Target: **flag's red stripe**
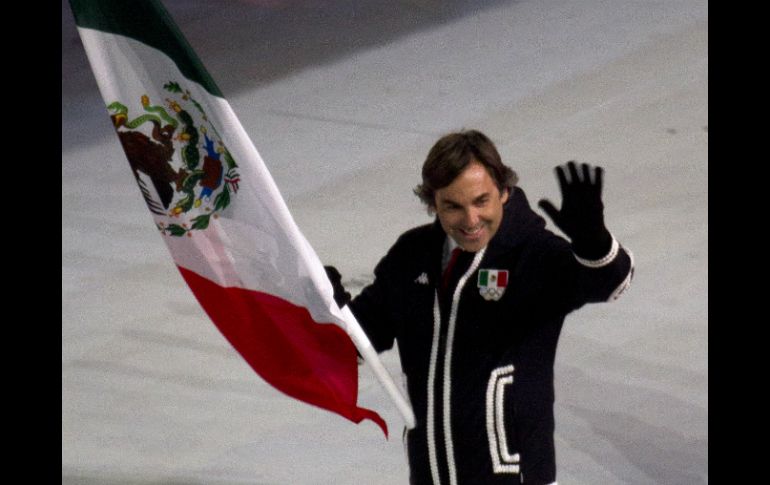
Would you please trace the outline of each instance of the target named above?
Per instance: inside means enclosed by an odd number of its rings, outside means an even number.
[[[291,396],[339,414],[357,423],[365,419],[371,419],[381,427],[387,436],[387,424],[377,413],[357,406],[358,368],[355,348],[349,336],[337,325],[316,323],[306,309],[269,294],[238,288],[224,288],[189,270],[179,267],[183,276],[204,309],[225,337],[259,375],[276,388]]]
[[[506,271],[499,271],[498,274],[497,287],[505,287],[507,286],[507,282],[508,272]]]

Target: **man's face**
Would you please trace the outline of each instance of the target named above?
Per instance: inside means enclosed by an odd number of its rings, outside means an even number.
[[[508,200],[508,191],[500,192],[492,177],[480,163],[473,161],[448,186],[435,191],[435,206],[438,218],[444,231],[451,237],[466,251],[477,252],[486,246],[499,228],[503,214],[503,204]]]

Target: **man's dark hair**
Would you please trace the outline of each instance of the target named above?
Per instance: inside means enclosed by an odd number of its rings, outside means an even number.
[[[429,210],[435,209],[435,192],[451,184],[454,179],[473,161],[481,163],[486,169],[496,184],[501,193],[505,190],[510,191],[518,181],[516,173],[510,168],[503,164],[500,156],[493,142],[484,134],[475,130],[466,130],[446,135],[439,139],[431,149],[422,168],[422,183],[414,189],[414,193],[428,206]]]

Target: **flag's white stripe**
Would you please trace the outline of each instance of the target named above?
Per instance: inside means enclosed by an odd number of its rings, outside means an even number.
[[[345,326],[345,321],[333,301],[333,289],[317,256],[294,222],[266,166],[226,100],[213,96],[198,84],[184,77],[175,64],[166,54],[133,39],[88,28],[78,28],[104,100],[119,101],[129,107],[129,118],[144,114],[138,100],[143,95],[149,96],[152,104],[161,104],[171,94],[162,89],[168,81],[177,81],[199,102],[236,162],[241,176],[240,189],[218,219],[211,218],[209,229],[193,231],[192,237],[163,236],[176,263],[222,286],[243,288],[269,293],[309,310],[315,321],[333,321]],[[311,282],[319,291],[308,291],[308,284],[296,284],[296,281]],[[157,222],[167,222],[166,216],[154,216]]]

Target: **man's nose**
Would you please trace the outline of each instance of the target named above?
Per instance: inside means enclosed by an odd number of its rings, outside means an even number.
[[[466,211],[465,216],[464,224],[466,228],[475,228],[478,224],[480,219],[479,214],[476,208],[471,208]]]

